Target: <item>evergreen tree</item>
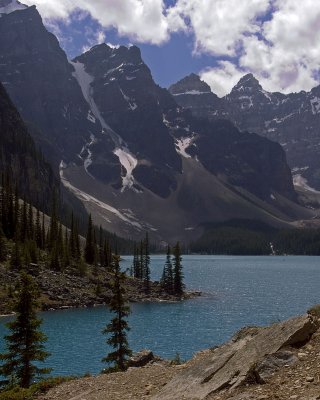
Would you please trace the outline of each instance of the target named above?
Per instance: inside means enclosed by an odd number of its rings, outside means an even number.
[[[114,364],[113,370],[120,370],[122,371],[126,369],[126,358],[132,354],[131,350],[129,348],[127,338],[127,332],[129,328],[126,318],[127,318],[130,312],[130,308],[126,304],[124,283],[126,278],[124,273],[120,271],[120,258],[118,255],[114,255],[112,264],[114,276],[110,283],[112,292],[112,295],[109,307],[111,312],[113,312],[115,316],[103,331],[104,334],[111,335],[106,342],[116,350],[110,353],[101,361]]]
[[[99,263],[101,267],[104,265],[104,249],[103,244],[104,246],[103,239],[103,231],[101,226],[100,224],[99,233]]]
[[[173,269],[171,259],[171,250],[169,245],[168,244],[167,251],[166,261],[165,263],[161,280],[161,287],[168,293],[172,293],[174,290],[174,286]]]
[[[28,232],[28,228],[27,211],[27,203],[23,199],[22,209],[20,217],[20,232],[19,230],[20,235],[20,239],[22,243],[26,240]]]
[[[42,234],[42,230],[40,218],[40,214],[39,209],[37,209],[36,214],[35,232],[35,239],[37,246],[39,249],[43,249]]]
[[[134,243],[134,249],[133,266],[133,276],[138,279],[141,279],[140,272],[139,254],[139,251],[136,243]]]
[[[91,213],[89,216],[88,223],[86,239],[85,252],[84,250],[85,260],[88,264],[93,264],[95,260],[95,248],[93,230],[92,220]]]
[[[6,260],[7,259],[7,255],[6,242],[4,234],[2,228],[1,224],[0,226],[0,262],[2,262]]]
[[[45,249],[46,247],[46,237],[45,220],[45,215],[46,214],[42,213],[42,224],[41,228],[42,242],[42,249]]]
[[[146,293],[149,293],[150,289],[150,261],[149,244],[149,240],[148,233],[146,233],[146,235],[144,243],[144,249],[143,268],[143,272],[144,288]]]
[[[174,269],[173,267],[174,275],[174,294],[179,295],[179,296],[183,294],[184,287],[183,280],[183,274],[181,260],[182,262],[181,254],[180,245],[178,241],[176,245],[173,249],[173,253],[174,257],[173,263]]]
[[[50,224],[50,235],[48,239],[48,245],[50,249],[51,249],[55,246],[58,235],[58,225],[57,206],[56,195],[55,190],[53,194],[52,205],[51,215]]]
[[[0,360],[4,362],[0,369],[0,374],[7,377],[11,378],[11,380],[17,379],[20,386],[25,387],[29,387],[33,380],[37,377],[50,372],[48,368],[40,368],[34,363],[43,362],[49,354],[44,349],[43,343],[46,341],[46,336],[39,330],[42,322],[36,315],[38,292],[32,277],[25,273],[22,273],[20,286],[15,303],[14,310],[16,314],[15,320],[6,324],[10,331],[5,337],[7,344],[7,353],[0,354]]]
[[[22,263],[20,249],[19,243],[16,239],[11,256],[10,264],[11,268],[15,269],[19,269],[22,267]]]
[[[30,240],[34,238],[34,230],[33,213],[33,208],[31,204],[32,203],[29,203],[28,212],[27,220],[28,222],[28,239],[30,239]]]

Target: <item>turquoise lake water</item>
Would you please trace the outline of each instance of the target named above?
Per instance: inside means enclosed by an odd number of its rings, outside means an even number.
[[[320,257],[287,257],[193,256],[183,256],[183,263],[186,285],[188,289],[202,290],[202,297],[179,303],[131,304],[129,343],[134,352],[145,347],[166,358],[173,358],[178,351],[182,358],[190,358],[194,352],[220,344],[232,336],[239,328],[249,325],[265,325],[304,312],[311,306],[320,302]],[[104,367],[100,360],[110,351],[105,343],[106,337],[100,333],[111,317],[106,307],[98,307],[91,309],[65,310],[42,313],[44,331],[48,337],[47,348],[52,354],[47,361],[47,366],[52,367],[54,375],[97,373]],[[157,280],[161,277],[165,256],[152,256],[152,279]],[[4,348],[3,336],[5,332],[4,324],[9,318],[0,318],[0,353]],[[125,268],[130,267],[132,257],[125,257],[121,267]]]

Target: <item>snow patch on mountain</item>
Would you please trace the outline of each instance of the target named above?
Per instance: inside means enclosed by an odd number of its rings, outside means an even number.
[[[183,138],[176,139],[175,146],[176,144],[176,149],[177,153],[186,158],[191,158],[191,156],[187,153],[186,152],[187,148],[191,145],[194,138],[195,137],[181,137]]]
[[[86,144],[82,149],[80,153],[80,158],[82,158],[82,153],[86,151],[87,155],[84,160],[84,166],[85,170],[89,176],[90,175],[93,179],[94,178],[90,173],[88,170],[89,167],[92,163],[92,153],[90,149],[90,146],[96,143],[97,143],[97,141],[96,137],[92,134],[90,136],[90,142],[86,143]]]
[[[112,129],[106,122],[102,116],[98,107],[93,98],[93,89],[91,85],[95,78],[85,71],[85,65],[79,62],[70,62],[76,71],[72,74],[77,80],[81,88],[83,94],[90,107],[92,114],[101,124],[104,129],[111,137],[115,144],[116,148],[113,153],[117,155],[121,164],[126,171],[126,175],[122,177],[123,185],[121,191],[123,191],[127,188],[133,188],[134,180],[132,173],[138,162],[134,156],[130,152],[126,145],[120,136],[115,132]],[[94,143],[91,136],[91,142],[86,145],[85,148],[87,150],[88,154],[84,162],[84,167],[88,173],[87,169],[92,164],[92,153],[89,148]],[[137,106],[133,101],[132,104],[130,98],[120,89],[122,94],[132,110],[136,110]]]
[[[118,157],[121,164],[126,171],[126,175],[122,177],[122,187],[121,192],[122,192],[127,188],[129,189],[133,187],[134,183],[133,171],[137,165],[138,163],[137,159],[126,149],[122,148],[117,148],[114,152],[114,154]]]
[[[247,109],[253,107],[253,101],[251,96],[240,96],[239,99],[241,100],[245,100],[245,101],[241,103],[241,109]]]
[[[316,97],[314,97],[314,98],[310,100],[311,105],[312,109],[312,112],[314,115],[320,113],[320,98]]]
[[[270,93],[262,89],[261,92],[270,102],[272,102],[272,98]]]
[[[177,93],[173,94],[173,96],[190,95],[196,95],[209,94],[213,92],[209,91],[203,91],[193,90],[189,90],[191,91],[187,91],[182,93]]]
[[[72,74],[78,82],[82,91],[83,95],[85,99],[89,105],[92,113],[95,118],[100,121],[101,124],[104,129],[111,137],[117,146],[122,145],[123,141],[112,129],[105,121],[100,112],[93,98],[92,91],[93,93],[92,82],[94,81],[94,77],[87,73],[85,69],[85,65],[79,62],[75,62],[69,61],[72,66],[73,66],[75,70]]]
[[[138,107],[136,103],[131,99],[130,98],[130,97],[125,94],[123,90],[119,87],[121,93],[124,99],[125,99],[129,106],[129,107],[133,112]]]
[[[91,110],[89,110],[88,113],[87,118],[90,122],[95,123],[96,121],[96,119],[93,115]]]
[[[15,11],[22,10],[23,10],[29,7],[28,6],[23,4],[16,0],[11,0],[13,1],[5,1],[0,3],[0,7],[3,3],[5,5],[1,7],[0,8],[0,14],[9,14]]]
[[[310,192],[320,194],[320,191],[318,191],[315,189],[309,186],[306,178],[305,178],[299,174],[293,176],[293,182],[294,186],[295,186]]]
[[[63,185],[77,196],[81,201],[89,203],[94,204],[103,210],[108,212],[112,214],[121,220],[125,222],[125,223],[134,227],[140,232],[143,228],[140,222],[139,223],[133,213],[128,213],[126,209],[125,212],[121,212],[121,211],[98,199],[79,189],[72,185],[69,181],[64,175],[64,169],[66,168],[66,164],[61,160],[60,167],[60,175],[61,181]]]

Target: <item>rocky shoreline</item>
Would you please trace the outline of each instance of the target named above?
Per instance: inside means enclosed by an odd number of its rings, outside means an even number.
[[[223,345],[196,353],[192,359],[181,365],[151,357],[150,352],[144,351],[136,359],[136,365],[121,373],[105,374],[78,379],[63,384],[52,389],[47,394],[39,396],[37,400],[66,400],[82,398],[88,400],[160,400],[286,400],[313,400],[320,399],[319,385],[320,381],[320,365],[319,361],[320,345],[320,307],[316,306],[303,315],[265,327],[251,327],[242,329]],[[146,360],[148,364],[140,363],[141,360]]]
[[[109,286],[109,282],[112,276],[104,268],[96,267],[88,267],[87,271],[81,275],[74,270],[70,268],[63,272],[52,271],[40,266],[29,271],[33,276],[41,292],[40,300],[41,306],[41,310],[45,311],[62,309],[77,308],[87,308],[109,304],[111,293]],[[128,277],[126,286],[128,302],[174,302],[188,299],[200,296],[201,292],[185,292],[182,297],[173,296],[163,291],[159,282],[151,282],[149,294],[145,292],[143,282],[135,278]],[[4,316],[11,313],[11,302],[17,281],[18,277],[18,273],[10,270],[0,264],[0,315]]]

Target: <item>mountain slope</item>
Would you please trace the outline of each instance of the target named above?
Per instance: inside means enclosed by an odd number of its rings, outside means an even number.
[[[320,170],[318,161],[320,153],[319,146],[320,100],[320,85],[309,92],[303,91],[286,95],[277,92],[271,93],[264,90],[258,81],[252,74],[248,74],[241,78],[237,85],[232,89],[231,93],[220,99],[206,87],[206,92],[197,96],[188,94],[195,85],[205,85],[198,76],[194,74],[169,87],[179,105],[192,111],[194,115],[208,118],[212,120],[219,118],[225,118],[230,120],[242,131],[254,132],[269,139],[280,143],[286,152],[289,164],[295,176],[295,180],[299,184],[299,177],[302,176],[302,183],[306,183],[303,178],[307,179],[310,185],[318,189],[320,188]]]
[[[24,119],[28,122],[32,135],[50,157],[55,169],[59,166],[61,180],[67,190],[76,195],[94,216],[96,223],[121,235],[140,237],[145,230],[151,230],[158,239],[188,239],[197,235],[203,223],[234,218],[255,218],[277,225],[285,225],[296,219],[307,218],[311,213],[297,205],[291,177],[284,153],[279,145],[257,135],[240,131],[229,122],[198,119],[177,104],[177,97],[155,84],[149,69],[141,58],[140,50],[136,46],[112,48],[105,44],[98,45],[69,62],[55,37],[44,28],[41,18],[34,6],[3,14],[0,20],[0,77]],[[197,82],[188,95],[199,98],[208,95],[215,104],[220,100],[208,92],[207,86]]]
[[[44,210],[48,210],[48,199],[51,199],[54,186],[58,189],[59,183],[54,176],[53,172],[49,164],[44,160],[42,155],[36,147],[33,140],[29,134],[20,116],[13,105],[2,84],[0,83],[0,167],[1,173],[9,173],[9,174],[17,186],[20,194],[39,206]]]
[[[55,36],[46,30],[39,14],[35,7],[29,7],[2,14],[0,21],[0,78],[14,103],[24,119],[28,124],[33,135],[42,148],[46,156],[57,166],[62,157],[68,160],[76,160],[76,155],[88,141],[91,135],[101,131],[101,127],[90,120],[89,109],[81,94],[81,90],[72,75],[73,69],[69,63]],[[2,4],[8,3],[8,0],[2,0]]]

